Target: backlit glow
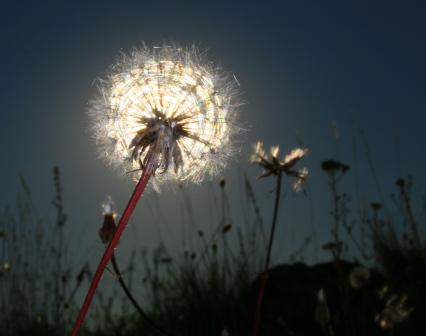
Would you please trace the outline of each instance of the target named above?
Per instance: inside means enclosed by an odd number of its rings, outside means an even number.
[[[168,160],[169,148],[178,148],[181,158],[175,161],[171,159],[161,174],[156,174],[157,180],[173,179],[199,181],[206,173],[211,174],[216,172],[223,164],[230,152],[234,103],[234,83],[229,83],[211,67],[198,64],[198,54],[193,50],[184,50],[171,47],[163,47],[159,49],[150,50],[146,48],[135,52],[120,64],[118,72],[113,73],[101,88],[101,98],[94,102],[91,112],[94,116],[96,138],[102,149],[102,154],[110,163],[123,162],[126,171],[140,170],[140,162],[144,161],[147,151],[143,149],[137,159],[132,158],[132,140],[140,134],[145,134],[146,128],[152,127],[152,121],[160,115],[166,126],[156,124],[155,134],[158,138],[156,150],[157,160],[162,163]],[[172,138],[173,131],[161,131],[161,126],[173,130],[181,122],[186,132],[181,136]]]

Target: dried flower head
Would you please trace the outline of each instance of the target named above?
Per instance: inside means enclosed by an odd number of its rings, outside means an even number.
[[[95,138],[101,149],[101,154],[111,165],[124,167],[125,172],[135,172],[140,171],[150,158],[156,172],[156,181],[162,181],[170,179],[200,181],[204,175],[216,173],[221,168],[232,151],[231,138],[236,129],[233,122],[238,104],[236,97],[237,82],[202,60],[200,54],[195,48],[185,49],[174,46],[166,46],[151,48],[145,47],[136,49],[129,55],[123,55],[122,59],[112,68],[112,72],[108,79],[100,82],[98,98],[91,105],[90,113],[93,118]]]
[[[324,171],[330,175],[334,176],[338,173],[345,174],[350,168],[348,165],[332,159],[328,159],[330,160],[326,160],[321,163],[321,167]]]
[[[251,159],[252,163],[255,163],[261,166],[264,170],[258,178],[266,177],[272,175],[276,175],[283,173],[289,176],[295,177],[296,179],[293,185],[294,190],[298,191],[308,175],[308,171],[305,167],[296,171],[293,168],[297,162],[301,160],[307,154],[308,150],[303,148],[296,148],[289,153],[281,160],[278,158],[279,154],[279,146],[272,146],[270,149],[269,154],[265,152],[262,142],[258,141],[254,146],[254,150]]]
[[[349,275],[349,282],[351,286],[351,287],[356,289],[361,287],[370,279],[371,275],[370,269],[366,267],[361,265],[358,265],[352,269]]]
[[[320,288],[320,289],[317,294],[317,302],[315,310],[315,320],[319,325],[320,323],[321,327],[326,328],[329,324],[331,320],[331,314],[328,305],[326,297],[326,294],[323,288]]]
[[[409,319],[414,308],[409,306],[407,302],[407,295],[397,295],[393,294],[386,302],[385,306],[381,312],[376,315],[375,319],[376,323],[378,323],[380,327],[386,330],[393,329],[397,325],[402,323]]]
[[[112,196],[107,195],[102,205],[102,212],[104,219],[103,225],[99,230],[99,236],[103,244],[107,244],[111,241],[116,229],[116,223],[115,221],[116,217],[114,202],[111,197]]]
[[[382,204],[381,203],[373,202],[374,203],[370,203],[370,205],[374,212],[378,212],[382,207]]]

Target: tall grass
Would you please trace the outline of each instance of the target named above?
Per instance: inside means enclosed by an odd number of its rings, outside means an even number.
[[[35,208],[30,190],[23,176],[19,175],[22,188],[17,201],[17,212],[13,213],[9,208],[3,209],[0,218],[0,263],[1,267],[0,276],[0,309],[2,313],[0,317],[1,331],[3,335],[43,334],[44,335],[65,333],[70,317],[75,308],[75,295],[88,273],[87,265],[78,270],[72,270],[68,263],[68,242],[64,236],[64,228],[67,223],[67,216],[64,209],[59,168],[55,167],[53,171],[54,187],[54,196],[52,202],[55,212],[55,218],[52,222],[48,217],[41,217]]]
[[[196,231],[194,226],[193,238],[199,240],[192,251],[183,249],[181,254],[171,254],[163,242],[153,251],[135,250],[128,261],[116,259],[127,287],[152,320],[170,335],[247,335],[251,333],[255,302],[253,281],[262,269],[265,259],[266,241],[262,214],[253,186],[248,178],[244,178],[243,197],[246,211],[240,223],[231,217],[230,210],[238,207],[230,203],[226,181],[222,180],[214,188],[219,195],[217,210],[219,219],[210,232]],[[65,210],[59,168],[54,168],[53,220],[39,215],[34,206],[31,192],[24,178],[20,176],[21,188],[15,212],[7,208],[3,209],[0,218],[0,330],[2,335],[63,335],[68,332],[77,311],[76,297],[83,282],[90,279],[91,274],[86,264],[74,269],[70,266],[70,252],[66,236],[68,220]],[[395,192],[391,199],[398,214],[391,216],[383,204],[374,203],[363,209],[361,220],[351,217],[350,193],[345,193],[340,182],[350,171],[334,161],[334,173],[322,166],[329,177],[332,204],[331,219],[331,241],[324,244],[333,262],[344,264],[351,252],[353,258],[378,271],[384,279],[376,295],[381,301],[381,306],[376,315],[365,317],[374,320],[387,332],[397,334],[409,320],[419,324],[425,312],[424,303],[426,279],[421,271],[426,268],[426,247],[421,218],[413,207],[412,193],[413,181],[409,178],[399,179],[394,187]],[[96,306],[91,317],[91,327],[82,331],[81,335],[159,335],[158,331],[143,319],[124,297],[118,284],[109,292],[104,290],[97,295]],[[349,319],[354,307],[348,307],[351,301],[345,297],[348,286],[353,286],[345,276],[339,275],[341,298],[338,314]],[[186,218],[194,218],[190,199],[185,197]],[[336,312],[331,311],[330,321],[334,321]],[[141,286],[145,296],[137,295]],[[326,332],[334,331],[332,323]]]

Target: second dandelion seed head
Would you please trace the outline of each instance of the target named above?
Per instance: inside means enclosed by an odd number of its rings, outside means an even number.
[[[294,149],[283,157],[283,159],[279,160],[279,146],[271,146],[268,154],[265,150],[262,142],[258,141],[254,146],[251,158],[251,162],[257,164],[263,168],[264,170],[259,177],[260,178],[266,177],[272,175],[284,174],[295,178],[295,182],[293,184],[293,189],[297,191],[300,190],[308,175],[308,171],[306,167],[299,169],[294,169],[295,164],[307,155],[308,151],[306,148],[298,148]]]

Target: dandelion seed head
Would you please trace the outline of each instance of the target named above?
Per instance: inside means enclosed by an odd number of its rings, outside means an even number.
[[[225,74],[202,59],[200,54],[195,47],[186,49],[175,46],[164,46],[151,48],[145,47],[135,50],[129,55],[123,55],[121,60],[112,67],[111,73],[106,80],[100,81],[98,98],[93,101],[90,110],[96,140],[106,161],[116,167],[123,167],[125,172],[132,172],[136,180],[148,156],[152,154],[157,173],[155,177],[157,182],[173,179],[179,181],[201,181],[205,175],[213,175],[219,172],[233,152],[232,137],[238,129],[235,124],[235,114],[239,105],[237,97],[237,84],[233,77]]]

